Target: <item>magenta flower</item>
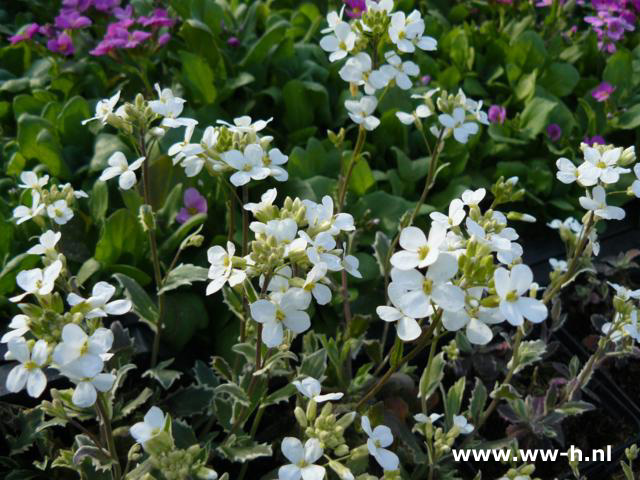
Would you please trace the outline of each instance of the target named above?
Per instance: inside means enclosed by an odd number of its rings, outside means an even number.
[[[154,10],[150,16],[140,16],[138,19],[138,23],[144,26],[161,27],[172,27],[175,21],[169,17],[166,9],[159,8]]]
[[[114,8],[113,12],[112,12],[115,18],[119,20],[131,19],[133,15],[133,7],[132,5],[128,5],[124,8],[118,7]]]
[[[428,85],[431,81],[431,76],[429,75],[423,75],[420,80],[422,85]]]
[[[105,12],[109,12],[115,7],[119,6],[121,0],[92,0],[93,7],[100,11]]]
[[[71,10],[62,10],[57,17],[55,17],[54,23],[55,27],[63,30],[66,29],[79,29],[87,27],[91,25],[92,21],[87,17],[80,14],[79,12]]]
[[[169,42],[171,35],[168,33],[163,33],[158,37],[157,44],[158,46],[162,46]]]
[[[562,134],[562,130],[560,126],[557,124],[553,123],[548,125],[546,130],[547,134],[552,142],[556,142],[561,138]]]
[[[240,44],[240,42],[238,38],[234,36],[232,36],[228,38],[227,43],[230,47],[235,48],[239,46]]]
[[[350,7],[346,9],[347,15],[352,18],[359,18],[363,15],[361,14],[367,10],[367,9],[365,0],[344,0],[344,3]]]
[[[50,51],[59,53],[63,55],[72,55],[75,51],[75,49],[71,38],[66,32],[61,32],[57,37],[49,39],[47,43],[47,47]]]
[[[591,93],[592,97],[596,99],[598,102],[602,102],[606,101],[615,90],[616,88],[608,82],[603,82],[595,88]]]
[[[36,23],[32,23],[22,33],[14,35],[9,37],[9,40],[12,45],[22,41],[32,39],[34,35],[39,32],[40,26]]]
[[[497,105],[491,105],[488,111],[488,118],[491,123],[503,124],[506,118],[506,110],[503,106]]]
[[[184,193],[183,200],[185,206],[181,209],[176,217],[176,221],[181,224],[186,222],[191,217],[199,213],[207,213],[208,208],[206,198],[201,195],[197,189],[193,188],[188,188]]]
[[[585,136],[583,142],[590,146],[593,146],[594,144],[605,145],[606,143],[605,139],[601,136],[600,135],[596,135],[592,137]]]

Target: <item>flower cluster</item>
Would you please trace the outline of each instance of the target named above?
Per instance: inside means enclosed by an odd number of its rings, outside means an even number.
[[[121,315],[131,310],[131,302],[127,300],[111,300],[117,290],[114,286],[102,281],[95,284],[89,297],[85,298],[74,292],[64,256],[56,247],[62,235],[49,229],[41,235],[38,242],[27,253],[40,256],[44,267],[21,271],[15,280],[23,292],[11,298],[22,312],[14,317],[9,326],[10,330],[2,337],[1,342],[8,344],[6,360],[16,360],[20,363],[13,368],[7,378],[6,385],[9,391],[18,392],[26,386],[27,392],[32,397],[39,397],[46,388],[47,380],[43,369],[52,366],[76,385],[71,399],[74,405],[81,408],[91,407],[96,401],[98,393],[111,390],[116,376],[104,371],[105,363],[111,356],[110,351],[113,341],[113,332],[101,326],[101,319],[110,315]],[[62,292],[67,292],[65,309],[61,293],[55,289],[57,285]],[[24,303],[26,297],[35,298],[36,303]]]
[[[468,340],[474,344],[485,345],[493,338],[492,325],[508,321],[511,325],[520,326],[525,319],[535,323],[543,321],[547,315],[547,309],[536,297],[536,288],[530,268],[521,263],[522,247],[516,242],[519,234],[507,224],[507,217],[527,221],[535,221],[532,217],[514,212],[504,214],[494,208],[508,198],[515,198],[524,192],[515,190],[517,177],[498,183],[494,190],[495,198],[492,207],[483,211],[480,207],[486,193],[484,189],[464,191],[461,198],[452,201],[447,214],[431,213],[432,224],[427,236],[419,228],[411,226],[402,230],[399,242],[402,249],[391,256],[391,280],[387,293],[392,306],[379,306],[376,313],[386,322],[397,322],[398,337],[404,341],[413,341],[422,334],[420,319],[440,320],[446,330],[456,331],[464,328]]]
[[[36,34],[44,36],[48,50],[67,56],[73,55],[76,51],[74,37],[78,36],[77,31],[84,30],[92,26],[96,20],[106,15],[112,20],[107,24],[104,36],[99,42],[89,53],[95,56],[106,55],[118,49],[133,49],[147,42],[160,46],[168,42],[170,38],[169,28],[174,25],[175,20],[169,17],[167,10],[159,8],[152,11],[150,15],[144,15],[136,16],[132,4],[120,8],[120,0],[64,0],[59,11],[52,24],[39,25],[35,23],[30,24],[23,28],[22,32],[14,35],[9,38],[11,44],[32,40]]]
[[[636,2],[625,0],[592,0],[591,5],[595,12],[591,15],[586,16],[584,19],[593,29],[596,33],[598,38],[598,45],[600,50],[613,53],[617,50],[617,42],[622,40],[626,32],[635,31],[636,19],[637,15],[640,11],[640,5]]]
[[[63,225],[70,221],[74,215],[72,207],[77,199],[87,197],[86,193],[81,190],[74,190],[70,184],[48,186],[49,182],[49,175],[44,175],[40,177],[34,171],[23,171],[20,176],[21,183],[17,186],[30,194],[26,200],[32,205],[20,205],[13,210],[13,218],[20,224],[32,219],[42,228],[47,224],[52,225]]]
[[[343,270],[359,278],[357,257],[346,255],[344,249],[338,247],[336,237],[342,232],[349,232],[355,229],[352,215],[344,213],[335,213],[333,201],[330,196],[325,196],[320,204],[307,200],[286,198],[281,208],[273,204],[277,194],[276,189],[271,189],[264,193],[259,204],[246,204],[245,209],[252,212],[256,220],[248,226],[256,234],[248,253],[243,257],[235,256],[235,245],[229,241],[226,249],[220,246],[211,247],[208,252],[210,284],[207,289],[207,294],[215,293],[228,283],[232,287],[238,286],[248,279],[258,278],[263,298],[256,299],[250,303],[251,317],[262,326],[262,340],[269,348],[281,345],[285,338],[285,330],[297,334],[304,332],[310,327],[310,319],[306,311],[313,297],[320,306],[329,303],[332,299],[330,274]],[[251,285],[245,284],[245,288],[253,289]]]

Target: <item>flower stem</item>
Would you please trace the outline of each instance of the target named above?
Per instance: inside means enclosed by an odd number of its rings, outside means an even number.
[[[96,402],[96,408],[101,419],[104,434],[110,454],[114,462],[113,467],[113,480],[120,480],[122,475],[121,470],[121,466],[118,457],[110,421],[104,401],[103,394],[99,393]]]
[[[357,140],[346,174],[342,179],[338,194],[338,200],[337,211],[338,213],[342,212],[350,178],[358,158],[363,148],[366,137],[366,129],[361,125],[359,128]]]

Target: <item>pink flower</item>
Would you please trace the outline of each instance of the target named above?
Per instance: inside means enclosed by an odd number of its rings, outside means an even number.
[[[176,217],[176,221],[181,224],[186,222],[191,217],[199,213],[207,213],[208,206],[206,198],[201,195],[196,188],[188,188],[185,192],[183,198],[184,204],[185,206],[181,209]]]
[[[140,16],[138,19],[138,23],[144,26],[161,27],[171,27],[176,22],[169,17],[166,9],[157,8],[153,11],[152,15],[148,16]]]
[[[72,55],[75,51],[75,49],[71,38],[66,32],[62,32],[55,38],[50,39],[47,43],[47,47],[50,51],[59,53],[65,55]]]
[[[343,0],[349,6],[346,10],[347,15],[352,18],[360,18],[363,12],[365,12],[367,9],[365,0]]]
[[[164,33],[159,36],[157,42],[158,46],[162,46],[169,42],[171,35],[168,33]]]
[[[602,102],[606,101],[615,90],[616,88],[608,82],[603,82],[595,88],[591,93],[592,97],[596,99],[598,102]]]
[[[38,32],[40,28],[37,23],[32,23],[25,29],[23,33],[17,34],[9,37],[10,44],[15,44],[22,41],[32,39],[34,35]]]
[[[55,27],[63,30],[66,29],[79,29],[87,27],[91,25],[92,21],[87,17],[80,14],[79,12],[71,10],[62,10],[56,18],[55,17],[54,23]]]
[[[488,118],[491,123],[503,124],[506,118],[506,109],[499,105],[491,105],[488,111]]]
[[[227,43],[229,46],[235,48],[239,46],[240,44],[240,42],[238,38],[234,36],[232,36],[228,38]]]

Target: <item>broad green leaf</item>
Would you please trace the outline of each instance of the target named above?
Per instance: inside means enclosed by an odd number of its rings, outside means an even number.
[[[190,264],[180,264],[171,271],[168,274],[159,293],[163,293],[186,285],[192,285],[193,282],[201,282],[207,280],[208,269],[206,268]]]
[[[568,63],[554,62],[549,65],[540,79],[540,83],[553,94],[559,97],[567,96],[572,93],[580,78],[580,74],[575,67]]]
[[[634,129],[640,127],[640,104],[636,104],[627,110],[622,113],[618,119],[618,127],[624,129]]]
[[[423,398],[427,399],[434,393],[444,376],[444,369],[445,365],[444,354],[441,352],[434,356],[430,370],[425,367],[421,376],[419,384],[419,392],[418,394],[419,398]]]
[[[134,312],[144,321],[154,329],[156,328],[158,319],[158,310],[156,305],[137,282],[124,274],[118,273],[113,275],[116,279],[125,290],[125,295],[132,303]]]
[[[182,372],[167,368],[173,363],[174,359],[172,358],[167,360],[160,362],[153,368],[148,370],[142,374],[142,377],[149,377],[154,379],[160,383],[161,387],[165,390],[169,389],[173,384],[177,380],[182,376]]]
[[[543,131],[549,123],[549,118],[552,111],[553,111],[557,104],[551,100],[539,97],[535,97],[526,104],[521,116],[521,125],[524,132],[529,138],[533,138]]]
[[[53,132],[55,129],[47,120],[24,112],[20,117],[18,121],[18,126],[17,139],[20,146],[20,150],[25,158],[35,160],[47,166],[52,175],[65,179],[70,176],[70,171],[62,157],[62,151],[60,143]]]
[[[100,238],[97,243],[94,255],[95,259],[107,265],[115,263],[123,257],[132,263],[141,257],[145,240],[145,236],[139,223],[138,218],[127,209],[120,209],[107,218],[101,229]]]
[[[165,295],[165,311],[163,315],[163,341],[169,346],[179,352],[195,334],[197,330],[204,328],[208,325],[209,319],[203,300],[203,293],[197,294],[189,292],[171,292]]]
[[[182,65],[182,79],[188,87],[197,102],[205,104],[209,104],[213,103],[217,95],[217,91],[214,82],[213,72],[208,64],[202,57],[190,52],[184,51],[179,52]]]

